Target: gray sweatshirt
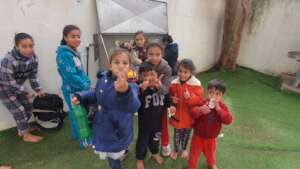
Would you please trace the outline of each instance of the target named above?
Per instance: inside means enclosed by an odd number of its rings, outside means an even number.
[[[171,82],[171,68],[168,64],[164,59],[162,59],[159,65],[155,66],[155,68],[155,69],[158,74],[158,76],[164,75],[163,76],[163,77],[161,81],[162,81],[162,85],[160,89],[159,88],[159,93],[163,94],[164,95],[168,93],[169,93],[169,89]],[[150,65],[154,66],[153,64],[152,64],[147,60],[142,64],[146,65]]]

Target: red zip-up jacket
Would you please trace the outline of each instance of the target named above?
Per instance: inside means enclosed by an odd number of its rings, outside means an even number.
[[[175,117],[170,119],[170,123],[174,128],[178,129],[187,128],[191,128],[193,119],[190,114],[189,109],[191,107],[195,106],[199,104],[199,102],[203,101],[204,99],[203,95],[204,91],[203,87],[201,86],[201,82],[194,76],[192,76],[187,82],[183,83],[180,82],[179,78],[176,79],[172,81],[172,83],[170,87],[170,92],[171,96],[175,96],[179,99],[177,104],[173,104],[176,106],[176,110]],[[191,95],[190,99],[185,99],[184,97],[184,93],[185,91],[189,91]]]
[[[228,125],[232,123],[233,119],[233,118],[228,108],[225,104],[225,103],[220,102],[221,111],[217,112],[215,108],[210,110],[212,111],[211,112],[207,114],[202,114],[199,108],[203,105],[208,104],[208,100],[206,99],[207,100],[203,101],[201,105],[193,107],[190,112],[194,120],[193,126],[194,130],[194,134],[195,134],[201,138],[207,139],[216,138],[219,134],[222,127],[222,124]]]

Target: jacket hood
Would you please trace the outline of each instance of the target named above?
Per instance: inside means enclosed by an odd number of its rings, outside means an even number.
[[[167,45],[168,47],[173,48],[178,48],[178,44],[176,43],[171,43]]]
[[[200,80],[198,80],[194,75],[192,76],[191,77],[186,83],[187,84],[193,86],[201,86],[201,84]],[[173,80],[172,83],[173,84],[180,84],[180,80],[181,79],[177,78]]]
[[[70,53],[74,55],[79,56],[79,53],[73,50],[73,49],[66,45],[60,45],[57,49],[56,53],[59,55],[60,54],[64,53],[65,52]]]

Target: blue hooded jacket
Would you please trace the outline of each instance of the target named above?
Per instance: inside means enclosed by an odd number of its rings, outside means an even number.
[[[167,44],[165,50],[165,59],[169,64],[170,66],[174,66],[172,65],[176,64],[178,57],[178,47],[177,43],[169,43],[171,44]]]
[[[56,60],[57,64],[57,69],[62,79],[62,90],[66,92],[72,93],[84,90],[88,90],[90,87],[91,83],[89,78],[84,71],[79,52],[73,50],[73,49],[66,45],[62,45],[60,46],[59,46],[56,52],[57,54]]]
[[[96,104],[100,107],[98,112],[95,115],[93,123],[93,143],[96,151],[109,152],[119,152],[123,150],[126,150],[133,139],[133,114],[137,111],[140,106],[140,102],[138,98],[138,86],[133,83],[129,83],[129,90],[125,93],[120,93],[116,92],[114,87],[114,83],[116,79],[109,70],[103,72],[99,72],[97,76],[99,80],[98,81],[95,89],[85,91],[76,93],[75,94],[82,104],[88,105],[89,104]]]
[[[167,44],[165,50],[165,57],[164,57],[166,61],[167,61],[169,65],[172,69],[172,75],[176,75],[177,73],[177,68],[178,52],[178,47],[177,43],[169,43],[171,44]]]

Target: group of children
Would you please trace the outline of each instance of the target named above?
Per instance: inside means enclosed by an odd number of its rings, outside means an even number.
[[[135,37],[134,48],[118,49],[111,54],[109,70],[97,73],[98,80],[96,86],[92,87],[89,79],[83,69],[79,53],[76,48],[80,45],[81,31],[76,25],[67,25],[63,31],[63,39],[57,51],[57,60],[58,71],[62,79],[62,90],[68,106],[73,138],[78,140],[78,129],[71,104],[98,105],[98,111],[95,115],[93,122],[92,140],[91,140],[95,153],[99,155],[100,159],[107,160],[112,169],[121,169],[121,160],[126,154],[133,139],[133,114],[138,112],[138,136],[136,144],[136,169],[145,169],[144,161],[149,147],[153,161],[162,164],[164,160],[159,153],[160,141],[162,146],[162,154],[176,160],[180,151],[181,158],[188,159],[188,169],[196,169],[200,154],[204,152],[209,168],[216,169],[216,139],[221,129],[222,124],[231,124],[232,116],[222,99],[226,89],[225,83],[220,80],[213,80],[208,83],[208,96],[204,98],[204,90],[199,80],[194,76],[195,66],[190,59],[182,59],[178,65],[177,77],[172,81],[172,69],[163,58],[164,52],[164,47],[157,43],[148,43],[143,32],[136,32]],[[30,133],[27,124],[29,110],[25,109],[27,102],[20,102],[23,97],[29,97],[27,92],[22,85],[25,79],[30,79],[32,86],[40,97],[44,94],[40,88],[36,76],[37,62],[33,50],[33,39],[26,36],[17,41],[13,50],[16,54],[10,54],[1,61],[0,78],[0,97],[5,106],[12,112],[17,123],[18,130],[26,142],[25,133]],[[128,74],[134,63],[138,72],[138,78],[137,82],[128,81]],[[170,150],[168,127],[168,120],[174,129],[173,141],[174,145],[173,151]],[[35,66],[27,66],[25,71],[15,69],[20,64],[29,60]],[[18,45],[23,44],[32,50],[29,55]],[[193,129],[194,131],[190,150],[188,153],[188,142]],[[37,136],[33,136],[37,138],[29,141],[35,142],[39,141]],[[23,76],[19,75],[23,80],[17,80],[20,71]],[[132,49],[137,53],[133,56]],[[86,146],[80,142],[82,147]]]

